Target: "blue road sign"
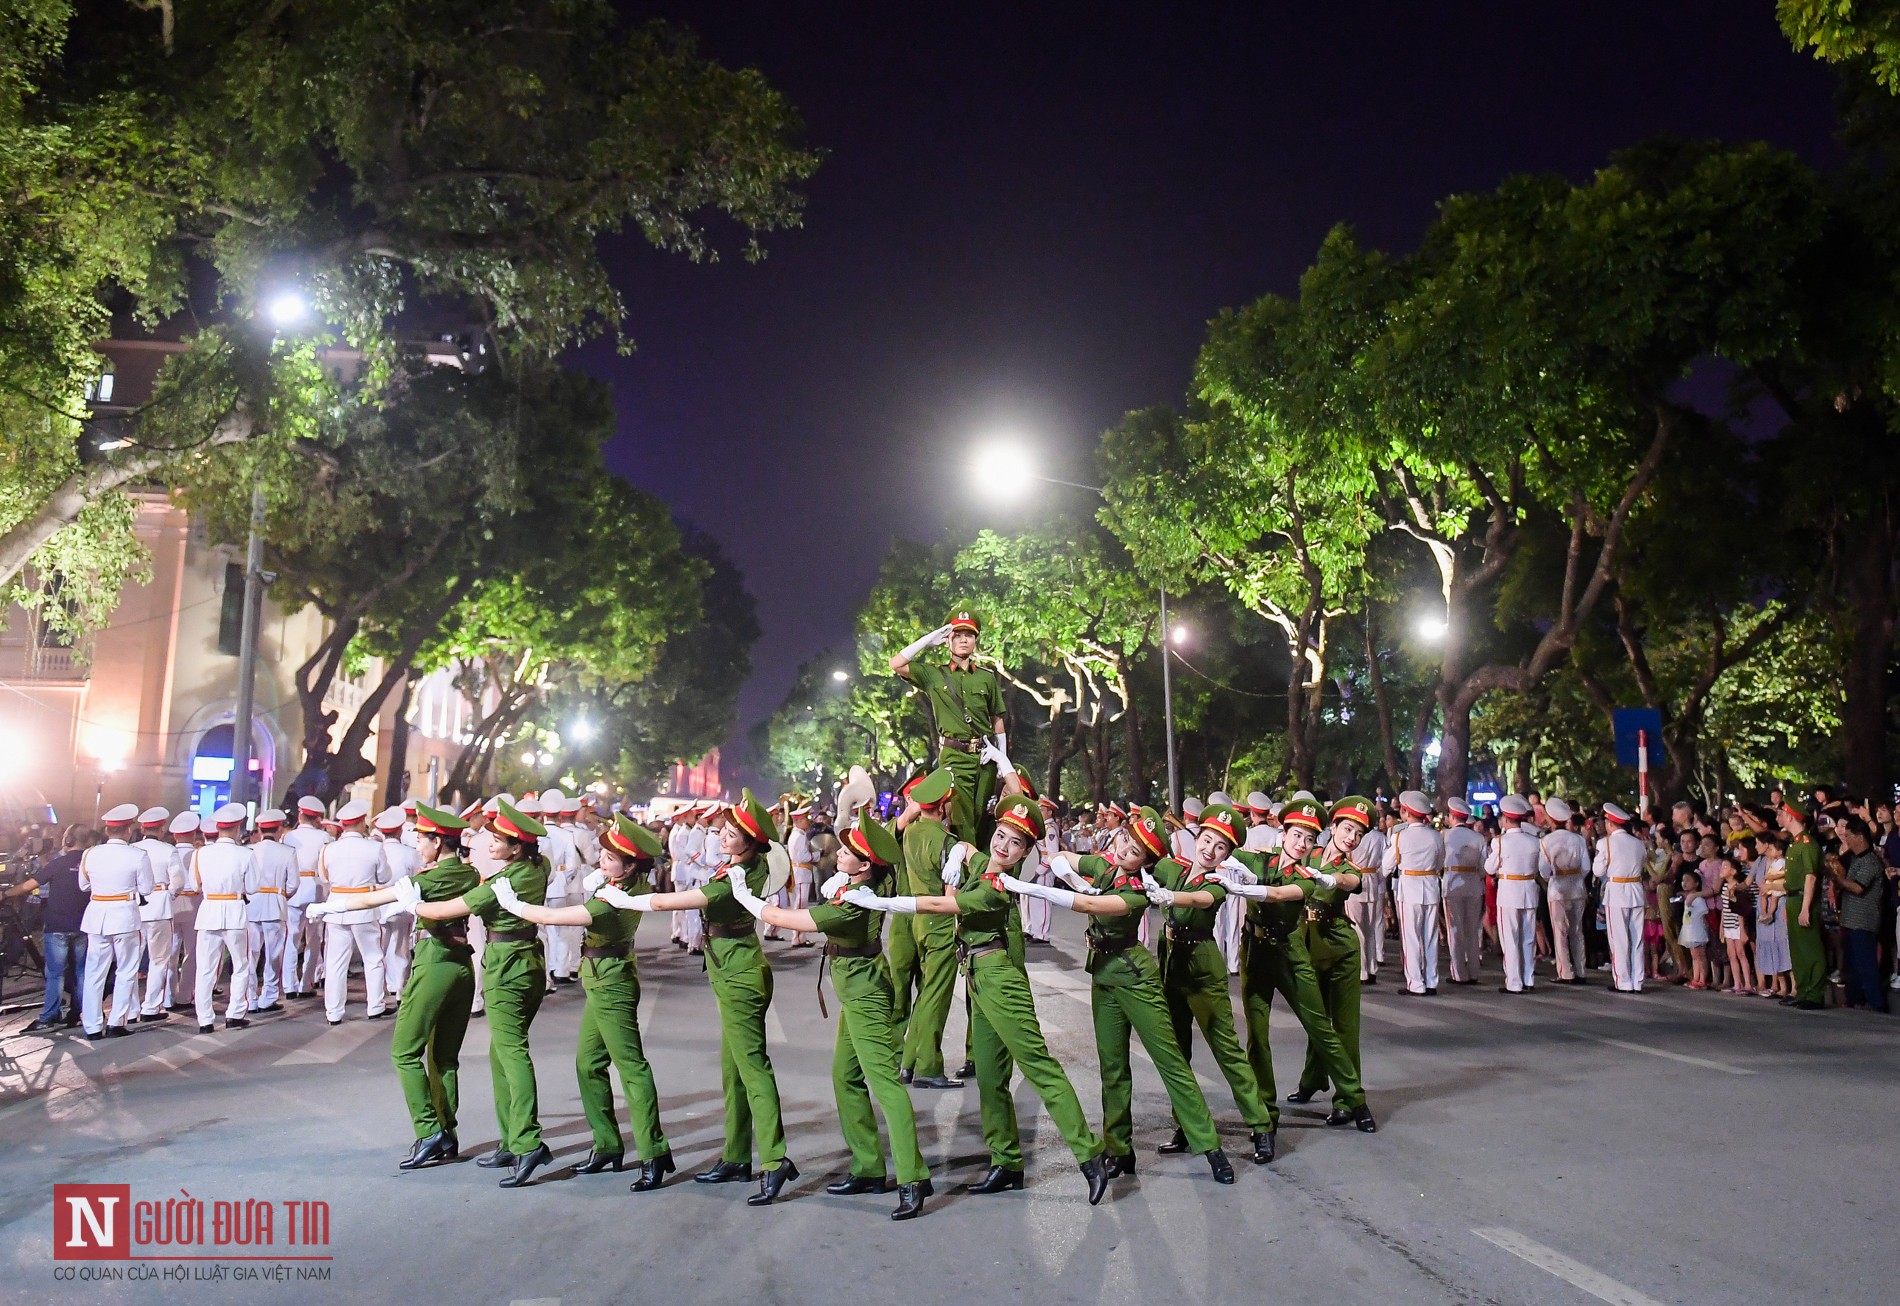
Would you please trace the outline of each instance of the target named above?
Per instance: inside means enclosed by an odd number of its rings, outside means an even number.
[[[1613,712],[1613,726],[1617,764],[1635,769],[1638,765],[1639,732],[1647,735],[1650,763],[1655,766],[1661,759],[1662,742],[1661,737],[1662,723],[1660,711],[1649,708],[1616,708]]]

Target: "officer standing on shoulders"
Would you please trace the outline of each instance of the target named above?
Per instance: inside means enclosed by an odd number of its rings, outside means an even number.
[[[958,839],[980,845],[987,841],[989,803],[997,788],[997,769],[993,753],[1006,755],[1005,704],[1000,681],[994,673],[973,663],[980,633],[980,621],[969,608],[953,611],[945,625],[907,646],[889,661],[891,671],[911,682],[927,698],[940,748],[939,766],[949,768],[955,783],[955,801],[947,823]],[[924,650],[947,642],[950,656],[947,664],[923,663],[915,660]]]

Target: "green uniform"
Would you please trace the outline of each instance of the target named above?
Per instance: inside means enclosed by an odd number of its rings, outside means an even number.
[[[973,1035],[983,1130],[993,1166],[1018,1171],[1025,1168],[1010,1087],[1012,1068],[1018,1067],[1041,1099],[1079,1164],[1094,1159],[1104,1150],[1102,1141],[1092,1132],[1072,1084],[1045,1044],[1020,952],[1011,955],[1012,937],[1021,938],[1015,902],[996,879],[984,873],[989,855],[973,855],[964,886],[958,894],[957,937],[967,987],[971,995]]]
[[[968,671],[957,669],[954,664],[910,663],[907,678],[927,697],[938,736],[970,745],[966,748],[944,744],[939,762],[950,769],[956,781],[949,825],[958,838],[981,848],[987,845],[991,824],[987,809],[998,782],[995,767],[980,761],[977,752],[982,740],[992,735],[994,721],[1007,715],[1001,685],[994,672],[972,665]]]
[[[533,925],[503,910],[486,882],[462,895],[471,912],[483,920],[487,933],[483,957],[482,989],[490,1033],[491,1074],[502,1149],[519,1157],[535,1151],[543,1142],[538,1113],[538,1093],[529,1046],[529,1027],[543,1000],[546,984],[546,970],[542,948]],[[523,903],[544,904],[549,870],[544,859],[512,863],[498,874],[507,878]]]
[[[908,926],[912,939],[917,988],[904,1031],[900,1065],[918,1076],[937,1077],[944,1076],[943,1035],[955,991],[957,930],[955,921],[948,916],[921,915],[900,918],[899,926]],[[904,869],[899,891],[907,895],[936,897],[944,894],[942,868],[945,855],[954,845],[955,838],[942,822],[927,816],[913,820],[902,835]],[[908,988],[909,970],[904,979]]]
[[[705,953],[708,976],[719,1007],[721,1027],[721,1073],[725,1112],[724,1161],[743,1164],[751,1162],[755,1139],[762,1167],[772,1169],[786,1158],[779,1093],[767,1048],[765,1022],[773,992],[773,975],[758,938],[755,919],[733,896],[727,876],[742,872],[752,893],[760,895],[771,872],[762,854],[747,863],[724,866],[701,890],[707,900]]]
[[[1272,998],[1276,990],[1286,999],[1336,1086],[1334,1104],[1350,1108],[1365,1101],[1355,1073],[1327,1016],[1301,926],[1307,909],[1304,901],[1250,902],[1243,939],[1241,990],[1248,1035],[1248,1056],[1273,1128],[1277,1128],[1279,1109],[1269,1036]],[[1297,885],[1308,896],[1319,886],[1307,876],[1288,872],[1279,853],[1268,855],[1242,850],[1233,854],[1266,885]]]
[[[1349,1107],[1364,1103],[1360,1049],[1361,947],[1356,929],[1344,913],[1344,902],[1353,895],[1336,886],[1330,889],[1314,884],[1307,898],[1305,917],[1299,926],[1326,1015],[1337,1037],[1343,1056],[1351,1068],[1353,1097],[1336,1094],[1336,1104]],[[1318,1041],[1309,1036],[1307,1053],[1299,1083],[1301,1091],[1315,1093],[1325,1090],[1333,1080]],[[1358,873],[1344,861],[1320,867],[1332,873]]]
[[[901,1058],[913,1003],[914,991],[921,981],[920,956],[917,945],[916,917],[898,915],[893,918],[885,954],[888,972],[893,991],[893,1013]],[[894,869],[898,893],[910,893],[910,881],[901,859]],[[900,845],[902,837],[894,819],[883,826]]]
[[[893,1015],[894,997],[890,977],[878,948],[884,914],[834,900],[811,907],[812,920],[826,936],[833,986],[840,1000],[839,1027],[831,1076],[841,1128],[852,1156],[852,1176],[882,1179],[886,1173],[872,1101],[874,1095],[884,1114],[899,1183],[914,1183],[929,1177],[917,1140],[913,1105],[899,1077],[899,1028]]]
[[[623,1155],[624,1144],[615,1113],[610,1067],[617,1068],[628,1102],[636,1158],[645,1162],[671,1150],[660,1128],[658,1098],[651,1068],[644,1054],[638,1016],[641,993],[633,946],[640,915],[593,897],[585,905],[591,919],[583,938],[580,978],[585,997],[576,1052],[576,1070],[582,1104],[593,1133],[593,1150],[604,1155]],[[652,887],[645,878],[619,886],[629,893],[648,893]]]
[[[1139,940],[1140,923],[1149,904],[1139,876],[1126,873],[1101,856],[1087,855],[1077,859],[1079,870],[1103,896],[1120,898],[1129,910],[1122,916],[1090,916],[1087,969],[1091,977],[1091,1006],[1102,1077],[1103,1131],[1108,1151],[1121,1157],[1133,1154],[1131,1032],[1139,1036],[1165,1086],[1177,1120],[1195,1154],[1218,1148],[1218,1136],[1204,1097],[1173,1032],[1157,960]]]
[[[470,1017],[474,993],[474,972],[465,921],[430,921],[418,918],[410,969],[396,1017],[391,1044],[391,1056],[417,1138],[456,1129],[459,1100],[459,1055]],[[481,883],[478,872],[451,854],[413,877],[425,901],[447,901],[461,896]]]
[[[1216,915],[1227,894],[1225,886],[1170,856],[1161,860],[1152,872],[1156,880],[1171,890],[1212,894],[1212,907],[1173,907],[1166,914],[1166,928],[1159,948],[1163,987],[1175,1035],[1185,1061],[1191,1058],[1192,1030],[1197,1024],[1230,1088],[1237,1110],[1251,1133],[1271,1130],[1275,1117],[1263,1101],[1257,1079],[1236,1034],[1226,961],[1213,935]]]
[[[1821,855],[1819,845],[1805,832],[1790,839],[1786,854],[1786,917],[1794,991],[1796,999],[1824,1005],[1827,985],[1827,968],[1820,907],[1817,901],[1810,911],[1810,925],[1803,927],[1799,921],[1803,904],[1811,894],[1817,898],[1821,891]]]

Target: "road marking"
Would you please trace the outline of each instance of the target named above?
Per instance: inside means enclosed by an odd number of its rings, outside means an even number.
[[[364,1020],[330,1027],[303,1046],[280,1057],[272,1064],[277,1067],[316,1064],[334,1064],[386,1030],[382,1023]]]
[[[1735,1066],[1722,1062],[1667,1050],[1629,1041],[1575,1031],[1567,1031],[1575,1037],[1588,1039],[1627,1050],[1733,1075],[1755,1075],[1757,1071],[1750,1068]]]
[[[148,1055],[131,1064],[127,1069],[154,1065],[173,1070],[177,1070],[210,1054],[219,1047],[221,1040],[215,1035],[195,1034],[168,1048]]]
[[[1473,1229],[1474,1234],[1612,1306],[1663,1306],[1660,1302],[1548,1247],[1536,1242],[1513,1230],[1493,1227]]]
[[[1504,1023],[1521,1026],[1541,1025],[1547,1023],[1523,1012],[1505,1009],[1501,1003],[1493,1004],[1445,996],[1438,998],[1439,1006],[1496,1020]],[[1500,995],[1506,1001],[1516,1000]]]
[[[517,1299],[510,1302],[508,1306],[561,1306],[561,1297],[551,1298]]]

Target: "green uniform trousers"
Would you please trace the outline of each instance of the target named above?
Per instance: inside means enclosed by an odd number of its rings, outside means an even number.
[[[724,1161],[750,1163],[756,1138],[760,1165],[770,1170],[786,1158],[779,1092],[767,1047],[765,1023],[773,992],[773,974],[768,965],[756,964],[710,974],[721,1020],[721,1079],[725,1110]]]
[[[1335,1085],[1334,1104],[1351,1108],[1365,1102],[1356,1074],[1325,1011],[1311,960],[1297,931],[1284,940],[1265,939],[1250,929],[1244,941],[1241,991],[1248,1035],[1248,1058],[1273,1126],[1277,1127],[1279,1108],[1269,1037],[1271,1005],[1276,990],[1286,999]]]
[[[974,1054],[977,1069],[982,1126],[993,1166],[1014,1170],[1025,1168],[1010,1085],[1013,1068],[1018,1067],[1039,1096],[1079,1164],[1102,1153],[1103,1143],[1090,1128],[1076,1092],[1059,1063],[1048,1050],[1039,1023],[1026,973],[1013,963],[1005,951],[999,950],[971,958],[964,975],[972,995]]]
[[[917,927],[921,919],[914,915],[893,915],[890,920],[885,948],[886,961],[893,992],[893,1013],[900,1055],[913,1007],[914,991],[921,982],[921,957],[917,941]]]
[[[986,850],[994,823],[988,812],[988,805],[997,788],[997,772],[993,765],[982,762],[975,753],[946,747],[941,750],[940,762],[951,770],[955,785],[948,825],[957,838]]]
[[[538,1092],[529,1045],[529,1028],[545,995],[545,960],[540,942],[496,943],[491,940],[484,950],[483,991],[490,1034],[490,1061],[494,1096],[503,1149],[518,1156],[533,1152],[543,1142],[538,1113]]]
[[[1323,1007],[1353,1073],[1352,1083],[1357,1091],[1357,1102],[1335,1095],[1339,1104],[1349,1106],[1364,1103],[1360,1046],[1361,970],[1361,951],[1357,935],[1350,922],[1343,918],[1302,926]],[[1318,1043],[1309,1035],[1307,1053],[1299,1083],[1300,1090],[1316,1093],[1334,1085]]]
[[[1802,896],[1790,893],[1786,900],[1785,907],[1794,992],[1797,999],[1824,1005],[1827,991],[1827,968],[1825,946],[1818,905],[1811,913],[1812,926],[1804,927],[1799,924]]]
[[[1203,1094],[1175,1036],[1158,974],[1148,981],[1135,984],[1105,984],[1097,980],[1091,987],[1091,1005],[1102,1080],[1103,1132],[1108,1152],[1124,1156],[1133,1152],[1131,1032],[1139,1036],[1163,1081],[1177,1121],[1194,1153],[1204,1153],[1219,1147],[1218,1135]]]
[[[1198,1025],[1231,1091],[1237,1110],[1250,1132],[1264,1132],[1274,1127],[1275,1116],[1262,1099],[1259,1084],[1236,1032],[1228,974],[1220,947],[1210,940],[1181,945],[1163,939],[1161,955],[1165,996],[1177,1043],[1185,1061],[1191,1061],[1192,1031]]]
[[[658,1098],[651,1067],[644,1054],[638,1016],[641,990],[634,964],[623,958],[589,958],[582,960],[581,981],[586,994],[576,1052],[576,1072],[582,1106],[593,1133],[593,1149],[603,1154],[623,1154],[625,1145],[616,1118],[610,1067],[618,1070],[628,1103],[635,1158],[645,1162],[671,1149],[660,1128]]]
[[[457,1126],[459,1101],[459,1056],[470,1018],[475,986],[472,963],[464,961],[427,961],[412,969],[405,984],[392,1035],[391,1056],[417,1138],[424,1138],[444,1129],[452,1133]]]
[[[863,1178],[884,1178],[886,1171],[871,1099],[874,1095],[885,1116],[898,1183],[915,1183],[927,1178],[929,1173],[920,1153],[912,1103],[899,1077],[897,1028],[893,1018],[888,994],[841,999],[840,1020],[831,1077],[841,1128],[852,1157],[851,1175]]]
[[[903,1035],[902,1066],[923,1077],[944,1075],[943,1036],[954,997],[957,968],[955,920],[947,916],[913,916],[921,982]]]

